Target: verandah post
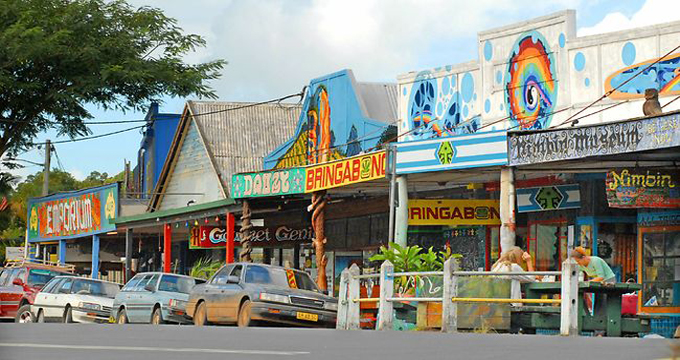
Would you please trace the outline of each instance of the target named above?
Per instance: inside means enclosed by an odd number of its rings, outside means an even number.
[[[357,277],[360,273],[360,269],[356,264],[352,264],[349,270],[349,275],[348,292],[347,296],[348,300],[347,329],[350,330],[360,330],[360,303],[354,300],[360,298],[360,281]]]
[[[341,274],[341,278],[339,286],[339,290],[338,309],[337,316],[336,329],[347,330],[348,328],[348,318],[347,320],[349,303],[348,293],[348,289],[350,278],[350,274],[349,269],[345,268]]]
[[[457,303],[452,301],[452,297],[457,297],[457,278],[454,274],[454,272],[458,271],[459,264],[456,258],[450,258],[445,261],[443,269],[443,283],[442,316],[442,326],[441,331],[443,332],[450,333],[457,332]]]
[[[561,312],[560,333],[564,336],[573,336],[578,335],[579,297],[578,266],[572,258],[569,258],[562,263],[561,290]]]
[[[380,270],[380,296],[377,323],[377,330],[393,330],[393,304],[390,300],[393,296],[394,287],[393,278],[394,266],[389,260],[385,260],[382,264]]]

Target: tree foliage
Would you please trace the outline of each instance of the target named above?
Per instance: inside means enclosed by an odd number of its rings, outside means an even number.
[[[160,10],[148,7],[135,9],[122,0],[5,0],[0,7],[0,105],[0,158],[4,153],[13,157],[26,148],[30,148],[36,135],[49,129],[56,129],[59,135],[67,135],[71,138],[91,134],[84,121],[93,117],[84,106],[90,104],[106,109],[129,110],[144,110],[151,101],[160,101],[163,96],[194,96],[216,98],[215,92],[207,85],[208,80],[216,79],[226,63],[222,60],[189,65],[183,61],[185,55],[206,44],[199,35],[185,34],[174,19],[166,17]]]

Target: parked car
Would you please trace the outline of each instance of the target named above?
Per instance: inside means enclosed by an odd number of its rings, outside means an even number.
[[[120,289],[120,285],[112,282],[95,279],[65,276],[58,276],[53,279],[36,295],[31,311],[37,322],[50,322],[57,321],[65,323],[108,323],[114,299]]]
[[[191,289],[197,284],[204,282],[204,280],[182,275],[150,272],[137,274],[129,281],[117,295],[113,304],[112,318],[117,324],[132,323],[141,323],[162,324],[167,322],[178,323],[188,323],[192,322],[186,315],[185,309]]]
[[[32,322],[34,319],[30,307],[38,291],[55,276],[72,274],[74,268],[48,264],[26,260],[10,262],[5,268],[0,275],[0,319],[13,319],[17,322],[21,323]]]
[[[251,326],[255,321],[314,327],[335,327],[337,314],[337,300],[322,293],[308,274],[302,271],[275,266],[245,263],[237,263],[224,266],[204,284],[195,286],[191,293],[187,307],[187,312],[193,319],[194,324],[199,326],[212,323],[236,324],[241,327]]]

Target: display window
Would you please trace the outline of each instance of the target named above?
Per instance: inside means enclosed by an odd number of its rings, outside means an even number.
[[[639,228],[638,245],[642,251],[638,252],[638,260],[640,264],[638,274],[642,287],[640,302],[642,311],[659,313],[678,312],[680,308],[680,225],[671,227],[657,227]]]
[[[534,257],[535,266],[538,271],[553,271],[560,270],[561,264],[566,258],[568,254],[567,247],[567,223],[565,219],[552,220],[529,222],[527,238],[527,251]]]

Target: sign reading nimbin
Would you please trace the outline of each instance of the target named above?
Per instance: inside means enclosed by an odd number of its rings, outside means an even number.
[[[499,200],[464,200],[409,200],[408,205],[409,225],[500,225]]]
[[[624,208],[676,208],[680,207],[680,172],[676,171],[661,169],[623,169],[609,171],[606,180],[606,190],[609,207]]]
[[[79,191],[53,195],[46,197],[29,199],[28,206],[28,238],[29,242],[64,239],[115,231],[116,227],[113,222],[118,214],[118,183]]]

